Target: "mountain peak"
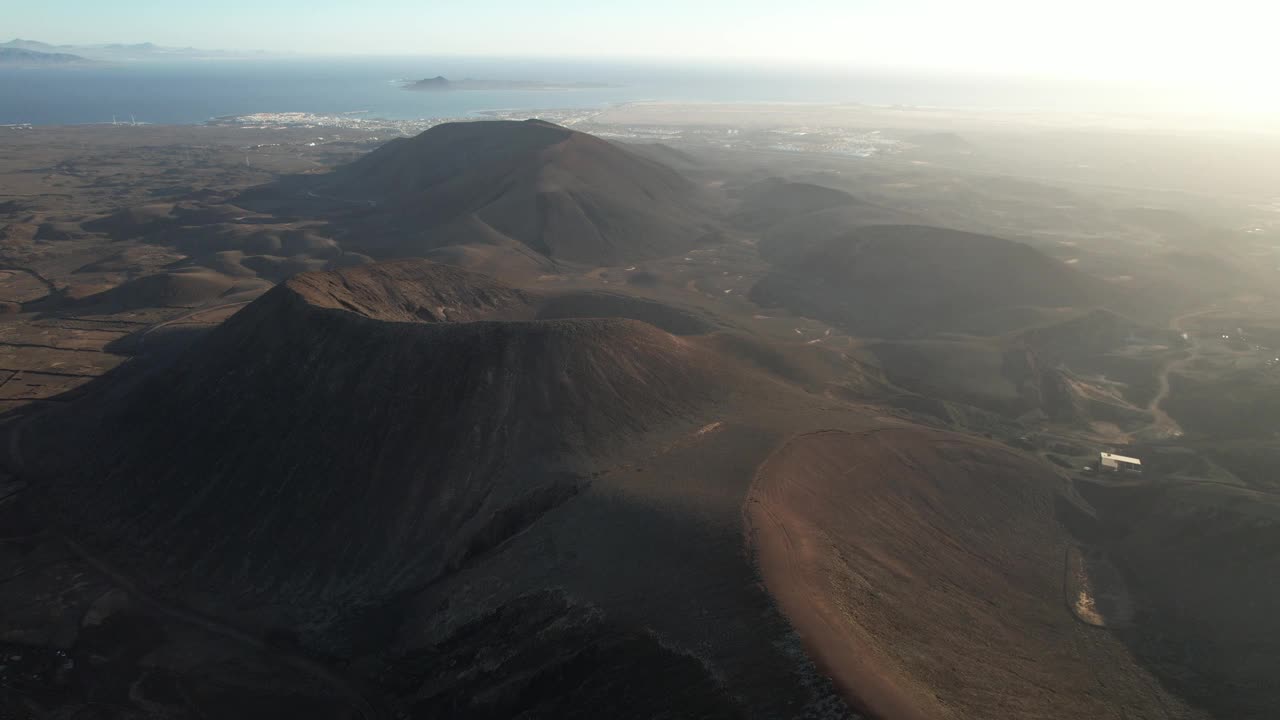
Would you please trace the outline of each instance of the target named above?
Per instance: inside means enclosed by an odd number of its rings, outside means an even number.
[[[343,215],[347,233],[343,240],[371,254],[386,256],[422,256],[439,247],[469,245],[519,247],[558,262],[606,265],[685,252],[707,233],[711,217],[696,185],[671,168],[595,137],[538,119],[522,121],[485,121],[444,123],[411,138],[393,140],[364,157],[329,174],[297,178],[251,192],[241,205],[257,204],[262,193],[273,202],[296,203],[298,196],[327,199],[320,212]]]

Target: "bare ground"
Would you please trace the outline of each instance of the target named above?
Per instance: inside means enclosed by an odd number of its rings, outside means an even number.
[[[916,429],[894,429],[861,433],[823,432],[799,435],[773,454],[760,470],[745,511],[764,581],[816,660],[858,707],[882,718],[1032,717],[1043,718],[1118,717],[1139,718],[1195,717],[1195,713],[1167,694],[1108,632],[1078,624],[1063,599],[1063,558],[1067,537],[1054,520],[1052,507],[1057,478],[1033,463],[1001,447],[970,438]]]

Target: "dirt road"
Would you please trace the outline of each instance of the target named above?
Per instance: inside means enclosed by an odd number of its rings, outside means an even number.
[[[190,320],[198,316],[233,307],[240,307],[248,304],[253,301],[237,301],[239,302],[226,303],[209,307],[199,308],[175,318],[158,323],[148,328],[139,335],[137,351],[140,355],[145,346],[146,337],[152,333],[162,328]]]
[[[30,268],[24,266],[10,265],[0,265],[0,271],[20,272],[27,274],[43,285],[48,293],[45,297],[57,294],[58,290],[57,285],[40,273]]]
[[[1185,334],[1190,343],[1190,352],[1186,357],[1166,363],[1161,369],[1157,377],[1159,389],[1146,408],[1153,418],[1153,423],[1146,429],[1162,438],[1182,436],[1183,432],[1181,427],[1167,412],[1163,407],[1170,393],[1170,375],[1188,366],[1201,355],[1201,344],[1194,334],[1187,333],[1183,325],[1188,319],[1213,312],[1217,307],[1210,307],[1189,312],[1174,318],[1170,323],[1170,328],[1180,334]]]

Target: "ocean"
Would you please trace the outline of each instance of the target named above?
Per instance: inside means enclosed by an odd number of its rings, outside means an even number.
[[[592,108],[633,101],[854,103],[987,109],[1095,111],[1149,109],[1149,101],[1131,89],[1019,79],[896,72],[843,73],[713,65],[690,67],[575,61],[433,58],[288,59],[124,63],[62,68],[0,69],[0,124],[63,125],[129,121],[170,124],[203,123],[213,118],[262,112],[363,113],[368,117],[402,120],[466,116],[496,110]],[[450,78],[608,85],[564,90],[521,90],[412,92],[402,89],[404,82],[438,75]]]

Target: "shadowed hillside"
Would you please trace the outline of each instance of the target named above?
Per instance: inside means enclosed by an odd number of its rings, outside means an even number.
[[[838,190],[808,183],[786,181],[780,178],[770,178],[744,188],[739,195],[741,206],[735,218],[749,227],[756,227],[773,225],[793,217],[835,208],[867,205],[845,192]]]
[[[752,300],[767,306],[783,306],[794,312],[826,320],[862,334],[902,335],[949,329],[971,315],[1024,306],[1046,307],[1087,305],[1099,302],[1101,283],[1072,270],[1028,246],[998,238],[946,229],[918,226],[877,225],[858,229],[833,239],[817,239],[801,244],[763,243],[760,252],[775,262],[775,268],[751,290]]]
[[[340,607],[346,612],[431,580],[495,544],[578,492],[595,458],[640,439],[649,431],[691,419],[721,391],[707,354],[645,323],[619,319],[522,321],[533,313],[525,294],[460,270],[416,260],[298,276],[272,290],[198,343],[179,361],[108,410],[90,454],[92,473],[73,473],[61,483],[56,502],[70,521],[107,546],[128,566],[146,568],[190,588],[246,599],[266,596],[321,625]]]
[[[1205,483],[1181,483],[1162,481],[1150,486],[1112,486],[1081,482],[1081,491],[1097,509],[1107,546],[1123,571],[1138,602],[1136,622],[1119,633],[1136,654],[1176,692],[1218,718],[1262,719],[1272,717],[1280,700],[1280,688],[1272,680],[1280,645],[1280,618],[1275,611],[1280,599],[1280,499],[1274,494]]]

